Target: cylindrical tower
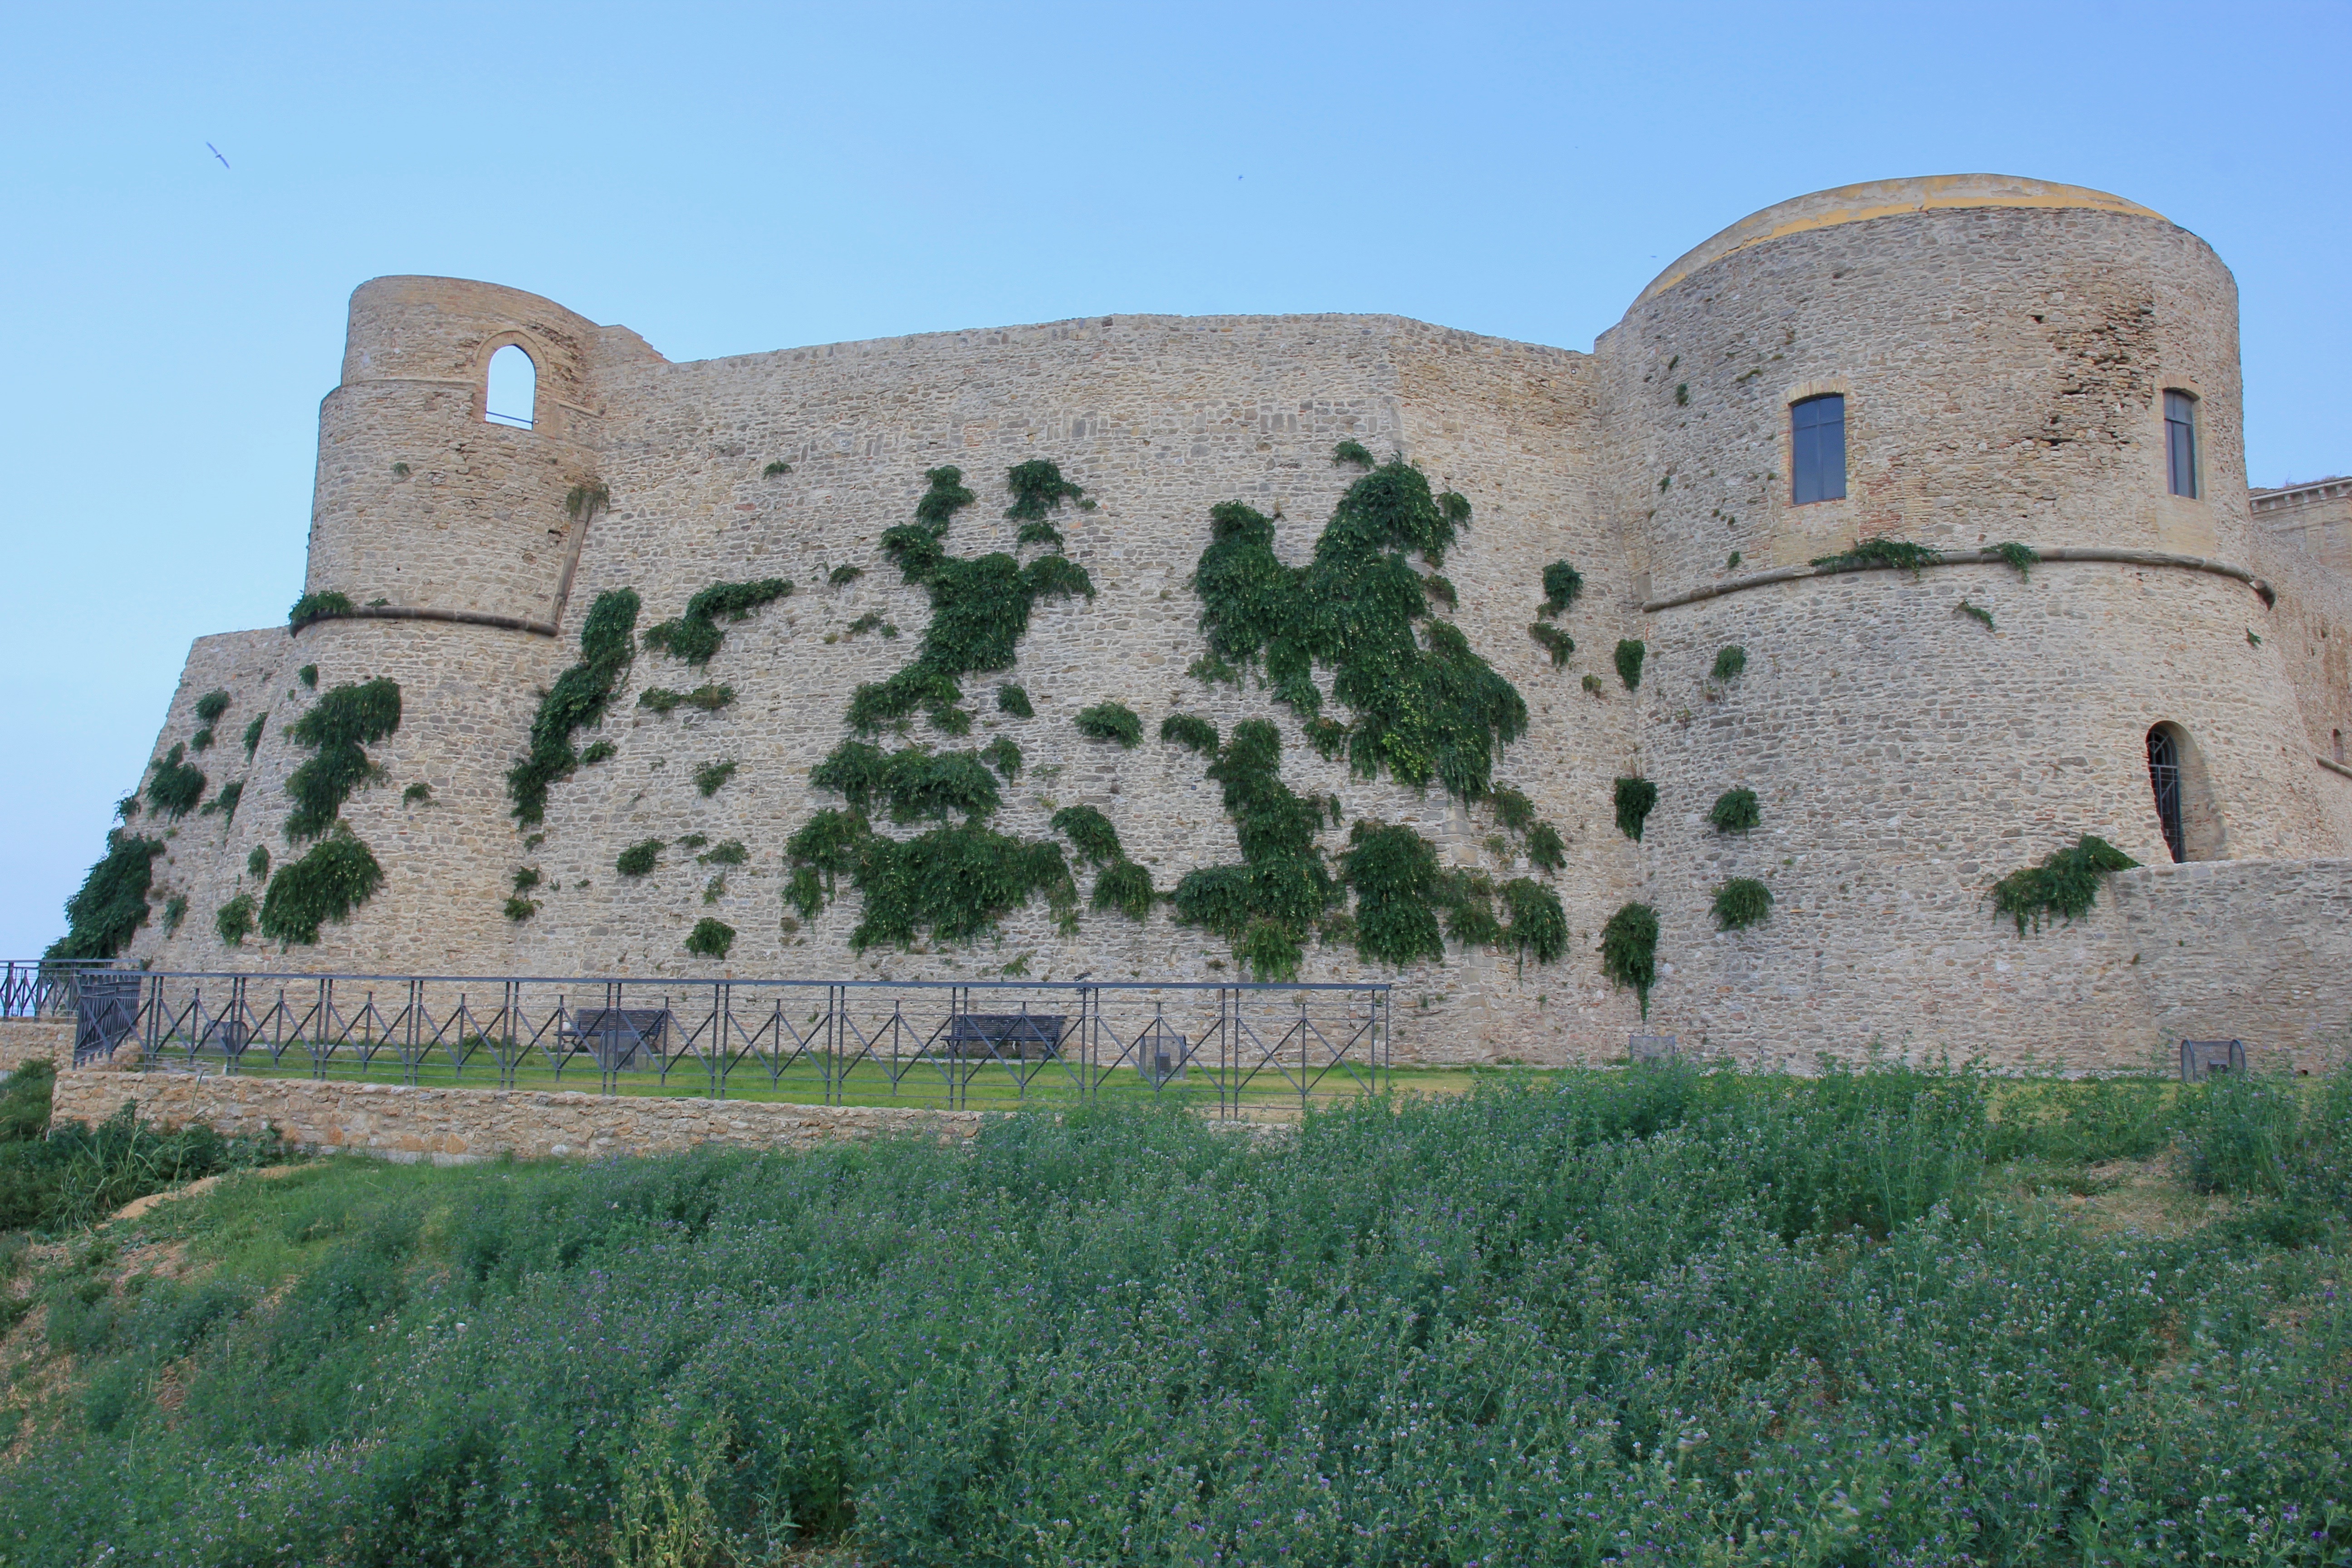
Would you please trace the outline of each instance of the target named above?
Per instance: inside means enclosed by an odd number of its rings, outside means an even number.
[[[2086,942],[2087,927],[2023,943],[1987,901],[1994,880],[2095,833],[2144,862],[2339,854],[2314,790],[2291,688],[2263,637],[2270,609],[2242,569],[2248,554],[2234,281],[2206,244],[2153,212],[2104,194],[2032,181],[1969,174],[1847,187],[1779,205],[1724,231],[1669,268],[1599,345],[1618,511],[1633,546],[1649,662],[1641,771],[1661,785],[1658,821],[1644,847],[1675,974],[1658,992],[1669,1025],[1737,1051],[1937,1043],[1963,1052],[2047,1009],[2053,1050],[2111,1061],[2132,1049],[2129,956]],[[1877,542],[1921,545],[1970,563],[1791,578],[1795,569]],[[1764,926],[1722,933],[1708,910],[1712,890],[1735,874],[1765,881],[1776,901]],[[1704,817],[1721,792],[1744,786],[1760,797],[1762,825],[1746,835],[1717,832]],[[1979,563],[1977,552],[2009,542],[2103,558]],[[2171,748],[2178,771],[2151,779],[2151,733]],[[1711,679],[1718,650],[1744,647],[1744,673]],[[2179,788],[2168,822],[2155,785]]]
[[[566,510],[566,496],[593,477],[595,413],[592,365],[598,327],[547,300],[497,285],[441,278],[389,277],[366,282],[353,293],[341,383],[323,402],[307,589],[341,592],[357,605],[457,613],[544,624],[553,622],[583,518]],[[529,356],[536,384],[531,408],[496,411],[528,421],[528,427],[494,421],[486,397],[492,356],[511,344]]]

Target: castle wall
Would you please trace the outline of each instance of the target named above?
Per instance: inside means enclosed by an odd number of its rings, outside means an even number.
[[[1156,739],[1170,713],[1276,721],[1292,789],[1339,797],[1345,818],[1410,823],[1454,867],[1529,874],[1490,813],[1326,763],[1267,691],[1201,683],[1185,668],[1205,650],[1191,575],[1223,500],[1277,516],[1278,552],[1302,563],[1351,480],[1333,444],[1402,452],[1475,510],[1444,571],[1460,595],[1448,617],[1528,700],[1531,729],[1495,770],[1566,835],[1570,954],[1546,966],[1474,950],[1399,973],[1310,943],[1304,980],[1395,979],[1399,1059],[1613,1059],[1642,1015],[1600,972],[1600,928],[1629,899],[1654,904],[1664,930],[1648,1023],[1703,1054],[1800,1066],[1870,1047],[2130,1066],[2275,964],[2280,995],[2259,1023],[2302,1051],[2334,1026],[2330,936],[2292,940],[2352,845],[2352,779],[2318,765],[2335,729],[2352,728],[2352,588],[2250,514],[2243,498],[2233,282],[2200,240],[2128,204],[1962,207],[1950,192],[1821,226],[1790,219],[1685,258],[1586,356],[1378,317],[1102,318],[670,364],[635,338],[516,291],[439,279],[380,279],[354,295],[351,355],[324,410],[310,584],[369,603],[556,628],[362,617],[199,642],[157,750],[184,736],[204,689],[234,691],[219,731],[247,785],[235,822],[186,818],[158,867],[158,892],[191,900],[176,937],[150,923],[126,957],[163,966],[696,976],[1233,978],[1228,944],[1171,921],[1087,910],[1074,937],[1037,901],[975,945],[850,952],[856,892],[804,923],[783,903],[784,841],[830,798],[806,775],[844,738],[850,693],[912,661],[929,607],[877,549],[884,530],[911,521],[929,468],[957,465],[976,494],[945,540],[963,558],[1015,548],[1005,470],[1045,457],[1097,503],[1054,516],[1097,597],[1037,605],[1015,668],[965,678],[971,736],[909,735],[949,747],[1013,738],[1026,764],[992,826],[1041,840],[1057,806],[1097,806],[1160,890],[1240,851],[1204,761]],[[343,815],[385,867],[383,890],[313,948],[223,947],[211,924],[257,844],[285,864],[286,776],[308,755],[283,730],[317,695],[294,679],[310,662],[320,690],[383,674],[402,683],[404,719]],[[640,634],[711,583],[773,576],[797,591],[736,624],[706,670],[642,650],[598,731],[614,752],[554,785],[541,827],[513,822],[504,781],[597,593],[629,586],[643,597]],[[2278,605],[2214,573],[2105,561],[1954,566],[1750,584],[1689,605],[1661,600],[1883,536],[1958,550],[2006,541],[2193,553],[2274,576]],[[2087,920],[2022,937],[1988,904],[1991,883],[2087,832],[2151,865]],[[2190,734],[2210,871],[2171,877],[2147,779],[2145,735],[2160,720]],[[1787,403],[1832,389],[1848,395],[1848,500],[1788,505]],[[541,372],[536,429],[481,423],[481,374],[503,342],[530,346]],[[2205,499],[2165,493],[2161,391],[2201,396]],[[1568,559],[1586,575],[1566,669],[1528,637],[1545,563]],[[1718,934],[1708,902],[1731,875],[1764,879],[1777,901],[1764,926]],[[1133,707],[1147,737],[1133,752],[1078,735],[1072,716],[1102,700]],[[1620,774],[1646,775],[1662,795],[1640,845],[1617,833],[1610,796]],[[1732,786],[1759,792],[1765,823],[1744,838],[1715,834],[1703,813]],[[718,713],[640,708],[644,690],[712,681],[736,692]],[[738,932],[726,961],[688,956],[683,938],[706,915]],[[1610,661],[1621,637],[1649,644],[1641,689],[1625,691]],[[622,878],[618,852],[648,837],[666,846],[651,876]],[[592,480],[610,487],[609,511],[568,518],[565,492]],[[2167,921],[2228,938],[2147,957]],[[746,846],[742,866],[698,864],[687,835]],[[233,737],[264,706],[269,731],[249,765]],[[1025,687],[1034,719],[996,711],[999,681]],[[1743,677],[1708,680],[1717,648],[1747,647]],[[537,873],[528,920],[505,912],[518,871]],[[739,770],[707,797],[692,774],[723,760]]]

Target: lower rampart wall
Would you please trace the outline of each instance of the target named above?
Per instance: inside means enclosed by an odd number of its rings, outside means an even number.
[[[70,1018],[50,1019],[0,1020],[0,1073],[9,1073],[33,1060],[48,1060],[62,1069],[69,1063],[75,1026]]]
[[[60,1073],[53,1098],[53,1119],[99,1122],[135,1100],[141,1117],[172,1126],[202,1121],[226,1135],[260,1134],[274,1128],[292,1144],[321,1152],[358,1152],[402,1163],[463,1163],[509,1153],[522,1157],[609,1156],[676,1152],[708,1143],[771,1151],[892,1135],[933,1134],[944,1142],[972,1137],[984,1121],[983,1113],[597,1095],[570,1092],[423,1088],[151,1072],[133,1075],[86,1070]]]

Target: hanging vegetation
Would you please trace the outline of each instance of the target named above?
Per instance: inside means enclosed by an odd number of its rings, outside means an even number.
[[[1712,910],[1719,930],[1727,931],[1740,930],[1760,923],[1769,917],[1773,902],[1772,895],[1764,882],[1754,879],[1734,878],[1726,881],[1714,897]]]
[[[1905,541],[1885,538],[1865,539],[1845,551],[1811,560],[1810,564],[1825,572],[1837,573],[1873,569],[1900,569],[1916,576],[1925,565],[1938,563],[1943,558],[1936,549]]]
[[[997,706],[999,710],[1020,719],[1034,719],[1034,709],[1024,687],[1013,684],[1003,684],[997,688]]]
[[[206,786],[206,776],[202,771],[184,761],[185,746],[175,742],[164,757],[154,762],[145,793],[148,805],[175,821],[195,807]]]
[[[1217,729],[1209,721],[1193,715],[1175,714],[1164,720],[1160,732],[1163,742],[1179,745],[1206,758],[1215,754],[1219,742]]]
[[[44,961],[104,961],[117,957],[149,917],[148,895],[152,882],[152,861],[167,848],[163,839],[142,837],[118,826],[107,833],[107,853],[88,873],[82,885],[64,904],[68,931],[44,952]]]
[[[1141,736],[1141,723],[1138,715],[1124,704],[1115,701],[1105,701],[1082,710],[1073,721],[1080,732],[1089,738],[1114,742],[1124,750],[1139,745]]]
[[[730,705],[735,700],[736,694],[730,685],[707,683],[688,692],[660,687],[649,688],[641,692],[637,705],[666,716],[680,706],[690,706],[711,713]]]
[[[1528,711],[1518,693],[1470,648],[1458,627],[1430,618],[1427,584],[1407,557],[1415,554],[1435,570],[1471,512],[1458,494],[1433,495],[1420,470],[1399,459],[1373,468],[1349,489],[1305,567],[1288,567],[1275,554],[1273,521],[1237,501],[1212,509],[1213,541],[1200,558],[1193,581],[1203,604],[1202,628],[1220,669],[1260,662],[1275,696],[1307,720],[1318,716],[1323,700],[1312,674],[1318,665],[1333,670],[1333,697],[1354,712],[1347,746],[1354,773],[1370,779],[1385,770],[1398,782],[1418,788],[1434,782],[1465,802],[1484,796],[1499,748],[1525,731]],[[1341,460],[1366,461],[1370,455],[1342,448]]]
[[[1526,853],[1530,864],[1548,873],[1557,873],[1565,868],[1565,846],[1561,836],[1554,826],[1547,822],[1538,822],[1529,830],[1526,842]]]
[[[2092,910],[2104,878],[2111,872],[2137,868],[2140,864],[2097,836],[2084,835],[2074,847],[2054,851],[2037,865],[2013,872],[1995,882],[1990,898],[1997,911],[2013,917],[2019,936],[2026,935],[2029,924],[2038,933],[2046,920],[2056,919],[2069,922]]]
[[[1569,609],[1580,595],[1583,586],[1583,578],[1569,562],[1559,561],[1544,567],[1541,579],[1544,597],[1540,611],[1545,617],[1555,618]]]
[[[1622,684],[1629,691],[1637,689],[1641,680],[1646,651],[1645,644],[1638,639],[1621,639],[1614,651],[1614,664]]]
[[[1643,1018],[1646,1020],[1648,994],[1656,980],[1655,954],[1659,935],[1659,923],[1654,908],[1638,902],[1628,902],[1612,916],[1601,933],[1603,973],[1618,986],[1636,989]]]
[[[337,822],[342,805],[361,784],[376,782],[381,774],[362,749],[397,731],[401,720],[402,696],[399,684],[386,678],[362,683],[336,687],[325,694],[289,728],[290,737],[316,753],[294,770],[284,787],[296,803],[283,827],[289,842],[299,843],[321,837]]]
[[[1224,809],[1235,824],[1244,864],[1208,867],[1188,873],[1171,895],[1179,921],[1208,930],[1234,943],[1236,954],[1260,980],[1294,979],[1303,954],[1303,938],[1342,897],[1316,841],[1323,818],[1322,802],[1297,796],[1279,778],[1280,736],[1274,724],[1262,719],[1239,722],[1207,770],[1208,777],[1223,785]]]
[[[697,921],[683,943],[687,952],[694,955],[723,960],[728,956],[737,933],[731,926],[712,917],[704,917]]]
[[[580,763],[571,740],[577,729],[600,724],[614,691],[635,657],[635,626],[642,605],[634,589],[621,588],[599,594],[583,621],[581,635],[582,660],[564,671],[541,700],[532,724],[529,752],[508,772],[508,786],[515,819],[527,826],[543,821],[548,791],[553,782],[568,776]]]
[[[351,616],[356,612],[356,605],[348,595],[339,591],[328,590],[316,593],[306,593],[295,601],[289,613],[289,634],[296,633],[318,620]]]
[[[1740,645],[1729,645],[1719,649],[1715,658],[1710,676],[1717,683],[1727,683],[1743,673],[1747,660],[1747,650]]]
[[[1573,637],[1559,627],[1539,621],[1529,624],[1527,629],[1530,637],[1548,650],[1554,668],[1565,667],[1576,649]]]
[[[792,594],[795,585],[787,579],[772,578],[751,582],[712,584],[691,597],[683,616],[654,625],[643,634],[643,646],[666,652],[695,667],[705,666],[722,646],[725,633],[718,622],[723,616],[729,623],[748,621],[757,608]]]
[[[257,903],[250,892],[239,892],[222,905],[215,914],[215,931],[224,944],[232,947],[239,946],[256,927]]]
[[[1616,826],[1624,836],[1637,842],[1641,841],[1646,817],[1656,805],[1657,790],[1654,783],[1642,778],[1620,776],[1614,783],[1614,806]]]
[[[1736,788],[1721,794],[1708,813],[1708,821],[1717,831],[1744,833],[1751,831],[1760,824],[1760,808],[1756,793],[1752,789]]]
[[[383,868],[367,847],[353,835],[347,825],[339,822],[299,859],[280,868],[271,879],[262,900],[258,924],[263,936],[288,944],[312,944],[318,941],[322,925],[331,921],[340,922],[372,897],[383,882]]]
[[[259,744],[266,733],[267,711],[257,714],[247,723],[242,737],[247,760],[250,762],[254,757]]]

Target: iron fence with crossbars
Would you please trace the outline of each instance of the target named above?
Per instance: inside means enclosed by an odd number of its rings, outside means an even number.
[[[1132,1097],[1181,1100],[1227,1117],[1380,1091],[1390,1077],[1391,1006],[1387,984],[1225,984],[1181,983],[800,981],[209,973],[83,970],[70,976],[78,1065],[135,1046],[150,1067],[330,1079],[782,1100],[827,1104],[895,1104],[961,1109]]]

